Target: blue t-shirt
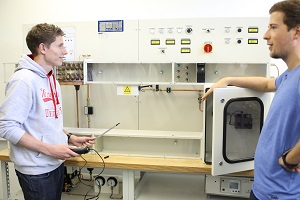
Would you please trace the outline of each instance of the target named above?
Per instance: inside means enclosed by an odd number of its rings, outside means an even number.
[[[254,171],[254,178],[253,191],[256,197],[262,200],[270,199],[291,200],[300,199],[300,173],[293,173],[289,172],[279,165],[278,160],[283,153],[294,146],[300,138],[300,65],[298,67],[290,71],[286,71],[277,78],[275,82],[277,90],[275,94],[267,117],[263,127],[261,133],[257,146],[255,154]]]

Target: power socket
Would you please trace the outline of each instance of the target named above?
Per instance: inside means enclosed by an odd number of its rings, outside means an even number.
[[[111,194],[111,186],[113,189],[113,194],[119,194],[120,192],[120,183],[119,185],[121,178],[119,177],[106,175],[104,176],[96,176],[94,180],[94,192],[97,193],[99,192],[99,185],[101,185],[101,193],[106,193]]]
[[[100,176],[96,176],[94,182],[95,180],[95,185],[103,187],[101,186],[104,186],[106,181],[105,181],[104,177]]]
[[[118,184],[118,180],[114,177],[109,177],[107,180],[107,185],[111,188],[112,187],[116,187]]]

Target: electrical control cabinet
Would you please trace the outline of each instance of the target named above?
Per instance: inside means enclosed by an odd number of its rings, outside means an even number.
[[[263,35],[266,30],[268,22],[268,18],[205,18],[201,19],[160,19],[138,20],[138,24],[124,20],[124,25],[129,31],[136,30],[137,38],[128,37],[127,31],[116,33],[106,33],[106,37],[101,37],[96,40],[102,48],[116,49],[129,47],[127,51],[122,52],[122,55],[117,52],[114,53],[115,57],[110,60],[111,54],[109,51],[94,54],[92,62],[89,60],[84,63],[84,83],[120,83],[125,82],[129,83],[142,84],[154,83],[161,84],[181,84],[210,83],[215,82],[221,78],[228,75],[237,76],[268,76],[268,67],[269,57],[266,43],[263,39]],[[131,40],[133,45],[122,44],[119,41],[120,39],[126,41]],[[133,53],[137,53],[135,59],[119,59],[125,56],[134,58]],[[119,34],[119,40],[114,39],[116,34]]]
[[[114,134],[102,138],[98,145],[99,150],[113,152],[125,152],[129,154],[139,154],[155,156],[196,157],[212,165],[212,175],[219,175],[244,170],[253,169],[253,158],[256,145],[264,119],[267,113],[271,96],[240,88],[227,88],[223,90],[216,90],[207,102],[200,102],[201,95],[215,82],[226,76],[254,76],[269,77],[269,58],[267,46],[263,38],[268,23],[267,18],[222,18],[210,19],[180,19],[140,20],[136,28],[138,32],[137,44],[138,58],[129,62],[108,62],[105,58],[84,61],[84,83],[91,84],[122,86],[124,89],[123,96],[128,95],[131,87],[138,86],[138,92],[133,94],[138,104],[137,131],[132,131],[117,139]],[[178,109],[181,102],[177,101],[183,96],[189,99],[185,104],[192,104],[199,107],[185,107],[189,110],[182,110]],[[171,106],[167,112],[163,112],[164,108],[162,104]],[[175,131],[176,138],[169,136],[173,133],[167,131]],[[118,45],[111,39],[111,46]],[[120,139],[120,145],[113,145]],[[170,122],[164,118],[175,119]],[[181,92],[185,90],[185,94],[176,94]],[[162,126],[160,121],[167,122]],[[143,144],[140,148],[136,143]],[[189,146],[188,151],[183,150],[188,148],[184,144]],[[123,25],[126,29],[126,20]],[[154,144],[157,148],[151,149]],[[198,138],[193,136],[198,133]],[[209,113],[214,113],[211,117]]]

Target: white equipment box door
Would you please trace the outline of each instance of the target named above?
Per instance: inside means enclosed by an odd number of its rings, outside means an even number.
[[[212,176],[227,174],[242,171],[254,169],[254,155],[257,143],[263,123],[269,109],[271,98],[271,93],[261,93],[248,89],[233,87],[226,88],[215,88],[213,95],[213,112],[212,121],[213,125],[212,130]]]

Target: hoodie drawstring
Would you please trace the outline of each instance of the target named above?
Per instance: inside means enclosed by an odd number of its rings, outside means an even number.
[[[50,71],[47,75],[49,82],[51,93],[53,104],[54,106],[55,118],[58,118],[57,111],[57,106],[59,103],[58,95],[57,92],[56,87],[56,83],[54,75],[52,71]],[[52,83],[53,82],[54,86],[54,90],[52,84]],[[52,76],[52,80],[53,80],[52,82],[51,79],[50,79]]]

